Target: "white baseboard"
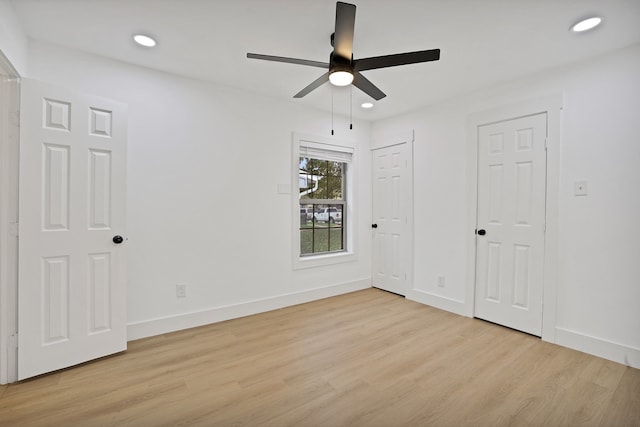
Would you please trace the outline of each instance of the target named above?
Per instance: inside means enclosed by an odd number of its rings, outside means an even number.
[[[627,346],[602,339],[590,336],[563,328],[556,327],[555,343],[559,345],[567,347],[629,366],[640,369],[640,349]]]
[[[406,298],[410,300],[414,301],[440,309],[467,317],[472,317],[473,313],[472,312],[463,301],[453,299],[437,295],[422,290],[412,289],[407,292]]]
[[[356,291],[371,288],[371,278],[367,278],[341,284],[282,295],[225,306],[149,320],[131,323],[127,327],[127,337],[129,341],[176,331],[205,325],[264,312]]]

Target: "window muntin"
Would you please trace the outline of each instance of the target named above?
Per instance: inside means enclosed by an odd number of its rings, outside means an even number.
[[[346,171],[348,164],[344,160],[349,160],[340,153],[327,153],[318,151],[310,153],[301,149],[302,154],[299,160],[300,245],[300,257],[346,251],[346,222],[347,202],[345,197],[346,191]]]

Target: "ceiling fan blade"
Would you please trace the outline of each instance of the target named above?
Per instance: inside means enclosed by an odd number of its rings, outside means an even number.
[[[368,95],[377,100],[384,98],[387,95],[384,93],[371,82],[367,79],[359,72],[354,72],[354,76],[353,85],[357,87]]]
[[[336,18],[333,44],[335,54],[351,62],[352,56],[356,5],[341,2],[337,2],[336,9]]]
[[[247,58],[287,63],[311,66],[322,68],[329,68],[329,64],[323,62],[315,61],[285,57],[266,55],[250,53],[247,53]]]
[[[354,61],[354,71],[360,71],[404,65],[439,60],[440,54],[440,49],[435,49],[431,50],[427,50],[382,56],[359,59]]]
[[[293,98],[301,98],[328,81],[329,79],[329,72],[327,72],[314,81],[299,92],[293,96],[295,97]]]

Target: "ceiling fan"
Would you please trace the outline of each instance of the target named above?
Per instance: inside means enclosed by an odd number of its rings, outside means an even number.
[[[356,5],[337,1],[336,11],[335,31],[331,36],[331,44],[334,48],[330,55],[328,63],[309,60],[259,54],[247,53],[247,58],[304,65],[328,69],[328,71],[296,94],[293,98],[301,98],[328,81],[337,86],[345,86],[352,84],[376,100],[380,100],[387,95],[362,75],[361,71],[439,60],[440,49],[427,50],[373,57],[357,59],[353,59],[353,43]]]

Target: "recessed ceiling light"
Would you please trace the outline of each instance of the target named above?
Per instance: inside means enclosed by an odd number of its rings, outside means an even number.
[[[361,107],[365,109],[369,109],[373,107],[374,105],[374,104],[370,102],[366,102],[361,104]]]
[[[583,32],[594,28],[598,26],[602,22],[602,18],[598,17],[591,17],[582,20],[575,24],[571,27],[571,31],[576,32]]]
[[[145,47],[152,47],[156,45],[157,43],[154,39],[149,36],[141,34],[137,34],[133,36],[135,42]]]

